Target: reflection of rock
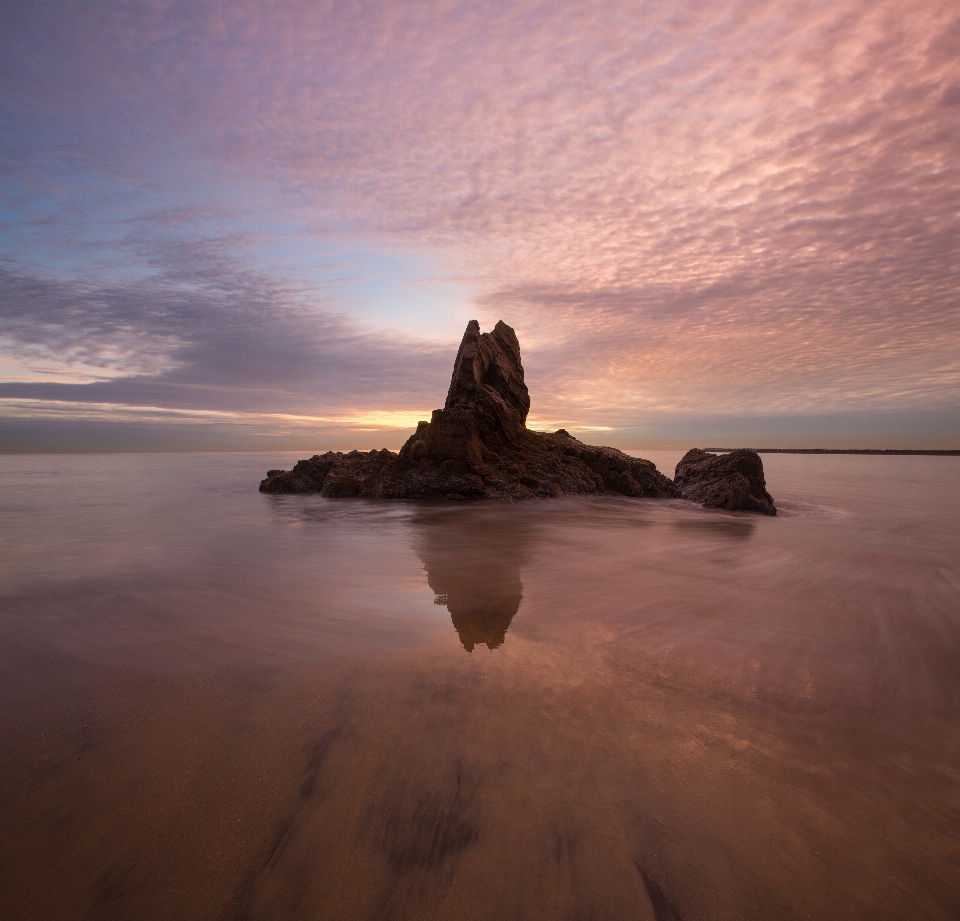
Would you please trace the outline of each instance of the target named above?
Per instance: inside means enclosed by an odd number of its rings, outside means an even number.
[[[682,497],[713,508],[757,512],[769,515],[776,515],[776,509],[772,498],[766,489],[762,460],[756,452],[742,449],[719,455],[708,453],[698,449],[691,449],[676,466],[674,485]]]
[[[435,604],[446,606],[463,647],[471,653],[476,645],[484,644],[492,650],[503,644],[507,630],[522,601],[523,593],[520,570],[532,532],[529,525],[519,520],[505,528],[503,519],[491,516],[489,509],[478,509],[475,515],[464,509],[453,512],[432,508],[415,519],[416,532],[415,548],[424,565],[429,585],[436,595]]]
[[[655,497],[675,497],[672,483],[651,462],[632,457],[616,449],[586,445],[562,429],[554,433],[531,432],[525,425],[530,403],[516,335],[511,327],[499,321],[491,333],[481,333],[477,321],[470,321],[460,346],[444,408],[434,411],[430,422],[422,421],[397,455],[387,451],[328,453],[299,462],[291,471],[271,470],[260,485],[261,492],[319,492],[325,496],[347,497],[477,499],[517,500],[565,495],[598,494]]]
[[[462,584],[448,584],[444,579],[450,573],[437,573],[427,579],[435,592],[442,588],[452,588],[452,591],[440,593],[434,603],[446,605],[461,642],[468,652],[472,652],[475,645],[484,644],[491,650],[503,644],[508,627],[519,608],[522,597],[522,584],[518,575],[509,580],[499,580],[499,584],[486,584],[474,586],[464,592]]]

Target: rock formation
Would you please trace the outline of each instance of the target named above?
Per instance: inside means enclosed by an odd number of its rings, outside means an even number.
[[[481,333],[477,321],[470,321],[460,346],[444,408],[433,411],[431,421],[423,421],[397,454],[387,450],[343,453],[331,452],[300,461],[291,471],[270,470],[259,488],[266,493],[317,492],[324,496],[405,499],[492,499],[504,501],[591,494],[670,499],[682,494],[650,461],[634,458],[614,448],[586,445],[562,429],[553,433],[533,432],[524,426],[531,401],[524,380],[519,344],[513,329],[500,321],[491,333]],[[755,483],[737,464],[730,468],[730,488],[691,486],[690,498],[716,507],[770,512],[760,507],[765,494],[760,458],[754,454],[759,471],[760,499],[752,485],[744,488],[737,477]],[[748,505],[736,505],[743,496]]]
[[[723,454],[711,454],[699,449],[691,449],[676,466],[674,485],[680,497],[714,508],[749,511],[775,516],[776,510],[773,499],[767,491],[761,458],[756,452],[742,449]]]

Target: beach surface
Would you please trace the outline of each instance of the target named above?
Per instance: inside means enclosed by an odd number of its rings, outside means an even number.
[[[0,816],[0,901],[10,918],[651,919],[956,918],[960,909],[960,460],[948,457],[770,455],[763,458],[777,518],[705,510],[684,501],[585,498],[510,505],[394,502],[263,495],[255,491],[259,471],[291,460],[260,454],[0,457]],[[645,452],[669,476],[681,454]]]

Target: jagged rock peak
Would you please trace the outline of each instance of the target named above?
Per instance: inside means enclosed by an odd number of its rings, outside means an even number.
[[[481,333],[477,320],[471,320],[468,324],[458,351],[444,409],[450,409],[458,405],[474,403],[486,396],[494,395],[516,413],[520,424],[525,424],[530,405],[529,393],[524,381],[519,342],[513,328],[499,320],[491,333]]]

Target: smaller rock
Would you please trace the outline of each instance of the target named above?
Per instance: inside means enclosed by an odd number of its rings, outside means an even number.
[[[267,472],[267,476],[261,483],[259,488],[261,492],[272,493],[299,493],[320,491],[333,465],[342,455],[332,452],[328,452],[323,455],[315,455],[308,459],[299,461],[292,470],[288,471],[274,469]]]
[[[681,497],[708,507],[730,510],[747,511],[770,515],[777,515],[773,499],[766,489],[762,460],[757,452],[742,449],[723,454],[711,454],[699,449],[691,449],[678,463],[675,471],[674,486]]]

